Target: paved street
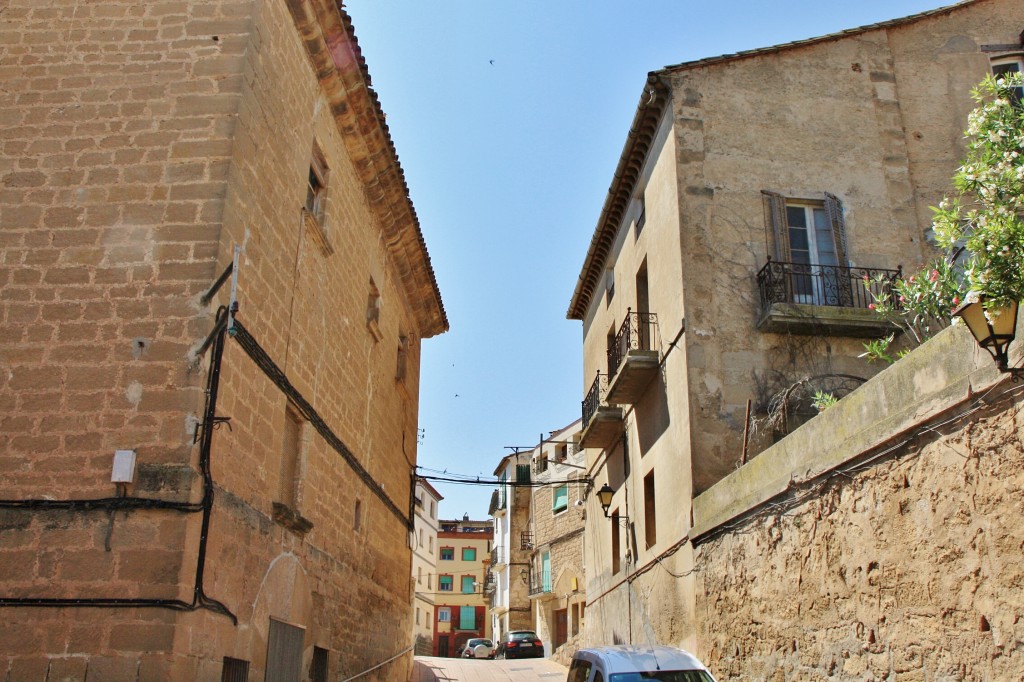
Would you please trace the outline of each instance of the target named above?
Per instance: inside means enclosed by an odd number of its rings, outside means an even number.
[[[486,660],[424,657],[416,656],[411,682],[534,682],[539,680],[545,682],[565,682],[567,671],[565,667],[544,659],[504,660]]]

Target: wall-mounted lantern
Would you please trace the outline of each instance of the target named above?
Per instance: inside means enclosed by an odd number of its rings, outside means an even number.
[[[1013,374],[1015,380],[1024,374],[1024,370],[1008,367],[1008,347],[1015,337],[1018,311],[1018,303],[1014,301],[1002,307],[985,310],[983,298],[972,292],[967,295],[963,304],[954,310],[953,314],[962,319],[980,346],[991,354],[1000,372]]]

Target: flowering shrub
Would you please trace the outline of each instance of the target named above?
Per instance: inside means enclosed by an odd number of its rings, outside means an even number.
[[[938,246],[953,256],[934,261],[919,272],[896,283],[890,293],[877,296],[873,307],[907,331],[914,342],[919,344],[950,323],[953,311],[970,291],[982,298],[987,309],[998,308],[1009,302],[1024,299],[1024,108],[1013,100],[1014,89],[1021,86],[1021,73],[985,78],[971,94],[978,105],[968,116],[966,159],[953,178],[958,197],[944,199],[934,211],[932,226]],[[865,345],[867,359],[896,360],[889,353],[892,336]]]

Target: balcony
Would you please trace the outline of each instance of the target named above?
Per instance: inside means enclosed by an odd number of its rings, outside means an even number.
[[[531,566],[529,580],[529,588],[528,595],[532,598],[545,595],[550,595],[552,592],[552,583],[550,571],[537,570]]]
[[[872,338],[883,336],[898,328],[869,308],[876,296],[890,293],[894,282],[902,277],[902,269],[855,268],[840,266],[824,266],[775,261],[769,260],[757,275],[761,307],[757,328],[764,332],[829,335]]]
[[[607,375],[597,374],[595,380],[582,404],[582,420],[583,428],[580,439],[580,446],[585,447],[606,448],[618,441],[624,428],[624,412],[621,407],[608,404],[606,399],[607,383]]]
[[[531,531],[521,531],[520,539],[521,539],[520,545],[520,549],[524,551],[528,551],[533,549],[534,545],[533,534]]]
[[[634,404],[642,396],[648,384],[658,372],[660,364],[659,352],[655,349],[657,318],[655,313],[633,312],[628,310],[623,322],[607,352],[609,383],[606,399],[611,405]]]
[[[507,560],[505,556],[504,547],[497,545],[493,547],[493,548],[490,554],[490,567],[497,567],[506,564]]]

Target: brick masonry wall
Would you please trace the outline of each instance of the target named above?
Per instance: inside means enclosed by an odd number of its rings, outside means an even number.
[[[1023,637],[1019,588],[1024,572],[1018,557],[1024,534],[1019,518],[1019,501],[1024,485],[1019,394],[1012,402],[975,413],[964,423],[942,429],[942,435],[921,434],[915,446],[873,467],[828,486],[786,514],[768,513],[739,529],[698,548],[698,616],[704,659],[719,679],[806,680],[935,679],[977,680],[1016,679],[1024,665],[1019,644]]]

